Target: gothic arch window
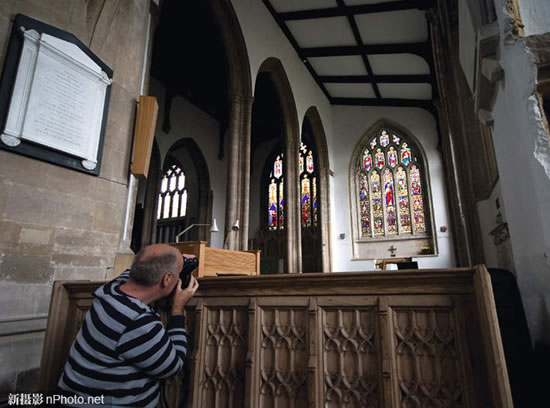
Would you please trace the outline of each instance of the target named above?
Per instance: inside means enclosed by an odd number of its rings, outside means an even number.
[[[164,174],[162,177],[158,201],[157,216],[157,220],[182,219],[185,217],[187,208],[187,192],[185,175],[182,169],[176,164],[172,164]]]
[[[284,229],[284,202],[283,157],[283,153],[279,153],[273,162],[272,169],[269,174],[268,197],[267,220],[268,220],[267,225],[269,230],[280,230]]]
[[[308,146],[302,142],[299,151],[299,166],[300,188],[301,228],[317,227],[318,221],[318,210],[317,187],[317,182],[318,178],[314,155],[312,150],[308,149]]]
[[[407,256],[423,254],[434,254],[434,247],[432,237],[430,213],[429,185],[423,153],[412,137],[386,126],[379,126],[375,132],[371,133],[363,139],[354,155],[351,176],[351,187],[353,204],[354,236],[356,243],[373,243],[387,241],[409,241],[402,245],[400,255]],[[371,257],[388,257],[387,248],[375,247],[374,252],[379,251]]]
[[[313,227],[317,227],[318,221],[318,201],[317,197],[318,183],[317,168],[316,170],[314,153],[305,143],[301,143],[299,154],[299,161],[301,224],[302,228]],[[283,230],[285,225],[284,210],[285,203],[284,200],[284,186],[283,167],[284,154],[280,153],[275,158],[269,175],[267,209],[267,225],[269,230]]]

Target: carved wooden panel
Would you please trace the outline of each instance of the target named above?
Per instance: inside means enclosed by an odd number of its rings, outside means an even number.
[[[244,407],[245,383],[245,360],[248,347],[248,309],[243,307],[209,307],[206,311],[207,324],[206,329],[204,364],[202,376],[203,407]]]
[[[480,407],[513,407],[489,276],[483,265],[471,269],[400,271],[390,274],[383,272],[296,275],[200,278],[200,290],[186,307],[186,324],[189,334],[189,361],[181,377],[168,380],[164,392],[169,407],[293,407],[376,407],[380,408],[431,407],[475,408]],[[40,391],[53,392],[75,335],[99,282],[70,283],[56,282],[54,289],[41,367]]]
[[[262,307],[260,314],[260,349],[259,353],[260,371],[260,407],[284,407],[295,408],[308,406],[307,375],[308,352],[307,345],[307,328],[308,314],[305,307],[301,308],[280,306],[281,307]]]
[[[324,308],[322,312],[322,348],[324,371],[324,397],[325,407],[380,407],[379,400],[379,368],[377,316],[375,307],[361,308],[335,308]]]
[[[458,344],[454,313],[452,307],[445,307],[407,308],[393,308],[393,327],[394,353],[396,361],[396,372],[400,406],[405,407],[466,407],[464,387],[461,380],[461,359]]]

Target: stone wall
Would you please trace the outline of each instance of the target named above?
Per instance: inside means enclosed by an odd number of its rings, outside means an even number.
[[[20,13],[74,34],[114,71],[104,144],[101,172],[99,178],[0,150],[0,368],[0,401],[10,390],[28,391],[38,371],[44,331],[53,281],[80,279],[103,280],[113,266],[123,227],[128,189],[128,171],[136,100],[139,94],[150,2],[142,0],[91,0],[87,1],[61,0],[8,0],[0,2],[0,61],[3,65],[14,15]]]

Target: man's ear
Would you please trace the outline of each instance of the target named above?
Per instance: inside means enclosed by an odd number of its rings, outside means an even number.
[[[168,272],[164,274],[161,280],[161,287],[163,288],[168,286],[172,277],[172,274]]]

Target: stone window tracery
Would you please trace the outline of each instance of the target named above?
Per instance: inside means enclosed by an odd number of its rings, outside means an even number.
[[[387,238],[403,239],[429,235],[429,231],[426,224],[427,185],[423,161],[420,150],[404,137],[389,129],[383,128],[374,133],[361,148],[361,152],[355,165],[356,169],[352,185],[357,205],[358,239],[363,240]]]
[[[157,215],[157,220],[161,220],[185,217],[187,208],[187,197],[186,178],[182,169],[177,164],[172,164],[162,177],[158,202]]]

